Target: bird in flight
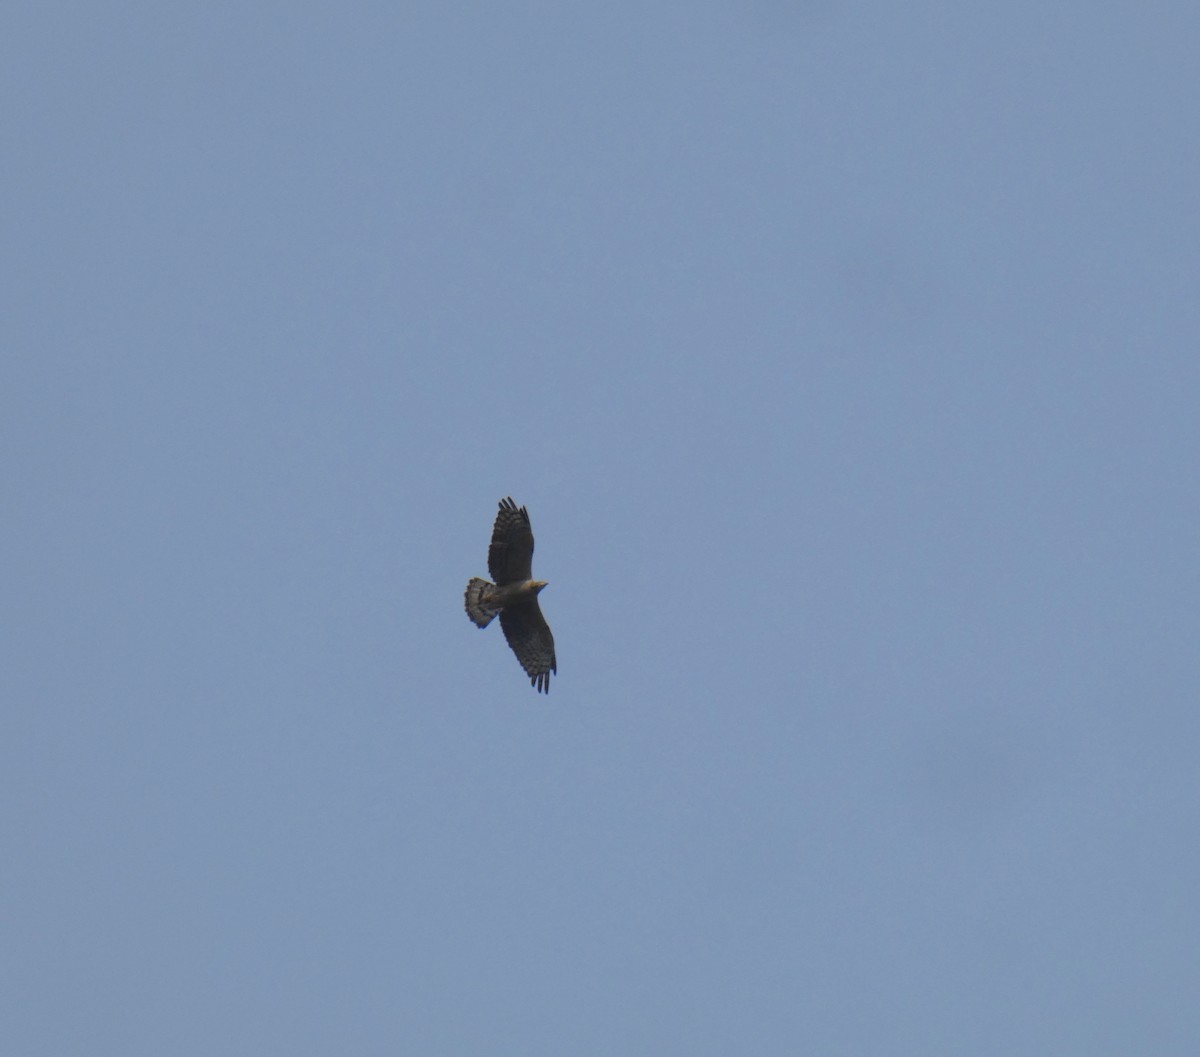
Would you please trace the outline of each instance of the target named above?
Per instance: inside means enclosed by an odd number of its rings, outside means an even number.
[[[468,617],[480,628],[485,628],[497,614],[506,639],[532,684],[540,692],[548,693],[551,672],[556,673],[556,660],[553,636],[538,604],[538,594],[548,583],[532,579],[531,565],[534,548],[534,540],[526,507],[518,507],[510,497],[500,500],[488,554],[488,567],[494,583],[476,577],[469,580],[465,594],[465,606]]]

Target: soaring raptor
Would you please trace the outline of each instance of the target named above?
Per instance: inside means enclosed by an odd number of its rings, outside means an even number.
[[[529,517],[525,507],[518,507],[510,497],[500,501],[488,553],[488,569],[496,583],[473,577],[466,587],[465,602],[467,616],[480,628],[486,627],[498,613],[506,639],[534,687],[541,692],[548,693],[551,672],[556,673],[556,659],[553,637],[539,607],[538,594],[548,583],[544,581],[533,580],[531,566],[534,544]]]

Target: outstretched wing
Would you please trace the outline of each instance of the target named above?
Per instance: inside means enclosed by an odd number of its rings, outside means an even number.
[[[556,673],[556,660],[553,637],[536,600],[508,606],[501,610],[499,619],[506,639],[535,688],[542,692],[548,693],[551,672]]]
[[[511,497],[500,501],[489,550],[488,563],[489,571],[494,582],[500,585],[532,579],[531,565],[534,546],[534,542],[528,514],[525,507],[518,508]]]

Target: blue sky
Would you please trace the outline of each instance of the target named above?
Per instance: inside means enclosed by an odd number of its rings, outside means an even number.
[[[787,1055],[1194,1055],[1200,1042],[1200,782],[1196,777],[1200,351],[1196,10],[1187,4],[731,2],[690,4],[12,4],[0,16],[4,100],[2,457],[5,503],[0,733],[0,1010],[13,1054]],[[560,667],[548,698],[533,693],[495,627],[479,633],[461,611],[466,578],[482,573],[497,499],[528,505]]]

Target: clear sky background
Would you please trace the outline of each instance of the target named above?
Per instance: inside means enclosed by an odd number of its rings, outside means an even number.
[[[3,633],[0,649],[0,1022],[11,1055],[388,1055],[1188,1057],[1200,1052],[1200,619],[1200,80],[1194,3],[722,1],[692,3],[8,3],[1,13]],[[534,693],[495,627],[480,633],[462,613],[465,580],[482,572],[498,498],[528,505],[560,667],[547,698]]]

